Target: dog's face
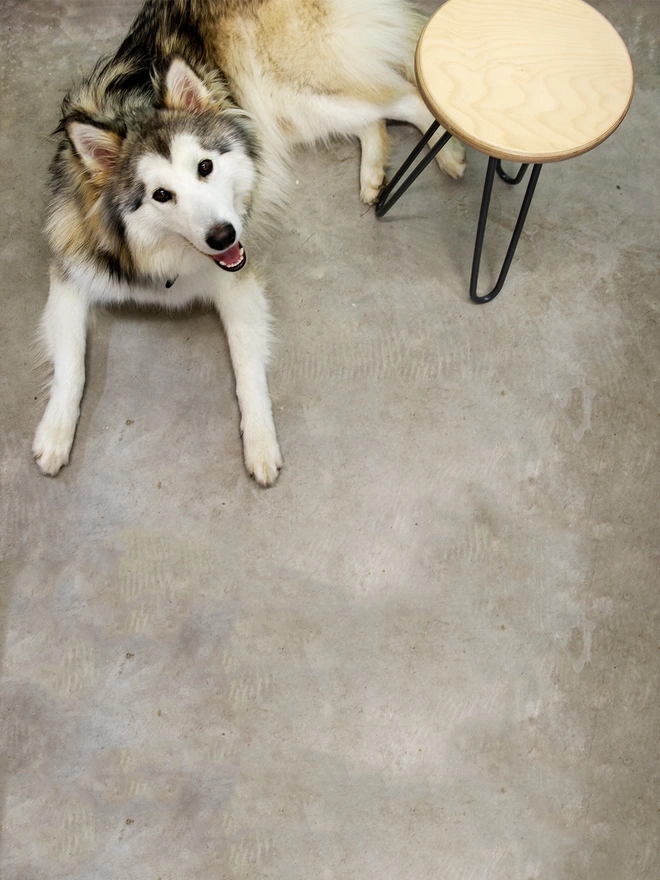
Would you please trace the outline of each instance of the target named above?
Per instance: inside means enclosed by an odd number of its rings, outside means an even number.
[[[181,59],[175,59],[165,76],[163,105],[149,118],[129,131],[125,138],[95,126],[76,121],[67,125],[67,132],[76,152],[102,193],[105,220],[124,239],[137,268],[147,272],[157,270],[160,253],[186,243],[211,258],[226,271],[239,271],[247,261],[240,240],[246,221],[256,180],[254,148],[246,121],[237,111],[224,109],[217,105],[204,84]]]
[[[174,135],[169,144],[169,156],[152,153],[143,154],[137,159],[133,187],[141,193],[140,206],[124,215],[128,239],[136,246],[149,247],[152,239],[168,239],[172,234],[182,237],[202,253],[211,256],[224,268],[234,271],[240,268],[245,259],[239,244],[254,181],[254,165],[240,143],[232,143],[228,137],[222,147],[211,137],[206,139],[193,132],[182,131]]]

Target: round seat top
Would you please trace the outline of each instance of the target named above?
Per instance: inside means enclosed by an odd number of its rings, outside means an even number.
[[[418,42],[415,63],[416,76],[421,95],[434,116],[449,132],[476,149],[496,158],[532,163],[557,161],[585,153],[606,139],[623,120],[632,100],[634,79],[631,59],[621,37],[606,18],[582,0],[449,0],[430,18]]]

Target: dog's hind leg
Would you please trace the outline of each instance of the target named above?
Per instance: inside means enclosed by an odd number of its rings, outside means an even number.
[[[46,355],[52,363],[54,370],[48,405],[36,432],[33,445],[33,453],[38,466],[44,474],[54,476],[68,462],[78,420],[85,381],[85,359],[86,339],[89,305],[86,297],[69,283],[58,278],[53,273],[48,300],[41,324],[42,339]]]
[[[272,407],[267,384],[266,369],[269,359],[271,335],[271,320],[266,299],[260,284],[251,272],[243,270],[240,275],[223,278],[214,298],[226,332],[236,383],[236,392],[240,409],[245,464],[248,471],[261,486],[268,486],[276,481],[282,461],[272,414]]]
[[[410,123],[424,133],[434,121],[434,117],[424,103],[416,88],[410,86],[407,93],[393,102],[387,107],[385,112],[388,119]],[[464,175],[467,164],[465,146],[453,137],[438,154],[436,158],[440,168],[452,178],[457,179]],[[441,127],[429,142],[429,146],[433,147],[444,133]]]
[[[370,125],[359,134],[361,147],[360,182],[360,197],[365,204],[370,205],[377,203],[380,192],[385,182],[386,168],[389,152],[389,139],[385,121],[381,120]]]

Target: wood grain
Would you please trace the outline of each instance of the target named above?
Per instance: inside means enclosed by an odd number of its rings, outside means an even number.
[[[416,74],[420,91],[431,112],[453,134],[480,151],[499,158],[535,163],[557,161],[585,153],[606,139],[623,120],[632,100],[634,77],[630,56],[620,36],[605,18],[582,0],[448,0],[428,22],[417,45]]]

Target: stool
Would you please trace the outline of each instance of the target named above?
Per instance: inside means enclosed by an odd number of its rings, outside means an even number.
[[[476,303],[487,303],[496,297],[504,285],[526,219],[543,164],[575,157],[596,147],[617,129],[631,104],[634,82],[632,63],[624,43],[610,23],[583,0],[448,0],[429,20],[420,37],[415,56],[415,71],[419,92],[436,120],[381,194],[376,209],[377,218],[383,217],[453,135],[489,157],[472,263],[470,298]],[[505,260],[494,288],[487,295],[478,296],[477,288],[483,243],[495,173],[510,186],[520,184],[530,164],[533,168]],[[441,124],[447,132],[417,166],[404,177]],[[522,164],[513,178],[502,169],[502,159]]]

